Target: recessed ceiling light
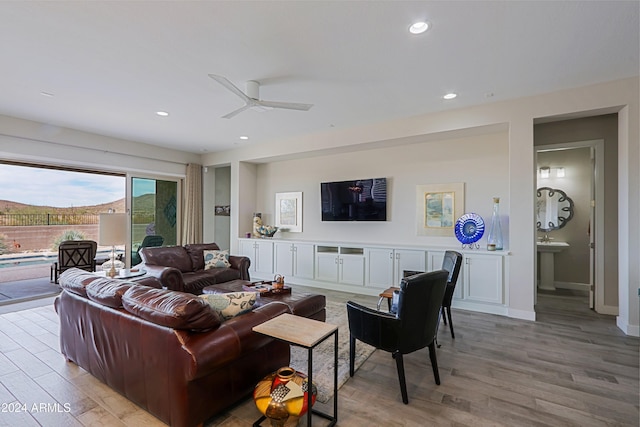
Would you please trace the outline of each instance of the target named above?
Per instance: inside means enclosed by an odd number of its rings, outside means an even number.
[[[427,31],[430,27],[430,23],[425,21],[421,22],[417,22],[412,24],[409,28],[410,33],[413,34],[421,34]]]
[[[243,140],[247,140],[250,138],[247,136],[243,136],[245,135],[241,136],[240,135],[239,139]]]
[[[449,100],[453,99],[457,97],[457,94],[455,93],[448,93],[443,96],[444,99]]]
[[[169,114],[169,113],[165,111],[158,111],[155,113],[159,116],[165,117],[170,115]]]

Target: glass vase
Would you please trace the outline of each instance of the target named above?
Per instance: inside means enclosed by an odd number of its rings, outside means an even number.
[[[503,250],[503,240],[501,226],[500,222],[499,203],[499,197],[493,197],[493,212],[492,216],[488,235],[487,240],[487,250],[492,251],[499,250]]]

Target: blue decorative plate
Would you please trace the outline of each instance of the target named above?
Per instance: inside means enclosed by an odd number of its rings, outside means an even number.
[[[477,242],[483,236],[485,227],[484,221],[482,217],[474,213],[468,213],[463,215],[457,220],[454,228],[456,237],[462,244],[469,244]]]

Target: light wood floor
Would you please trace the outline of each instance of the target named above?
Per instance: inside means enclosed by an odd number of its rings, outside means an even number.
[[[599,315],[587,309],[585,298],[567,295],[539,294],[537,308],[538,322],[521,321],[498,316],[453,310],[456,339],[452,340],[448,330],[442,324],[439,334],[440,348],[437,353],[442,384],[435,386],[426,349],[404,357],[408,383],[409,405],[402,405],[394,361],[388,353],[376,351],[339,391],[339,426],[639,426],[639,339],[626,336],[616,328],[614,317]],[[65,362],[58,349],[58,321],[49,299],[45,306],[0,314],[0,426],[163,426],[159,421],[105,386],[74,364]],[[206,426],[250,426],[259,415],[250,398],[208,422]],[[376,298],[329,292],[327,298],[338,301],[355,300],[374,306]],[[327,425],[324,420],[314,417],[314,425]]]

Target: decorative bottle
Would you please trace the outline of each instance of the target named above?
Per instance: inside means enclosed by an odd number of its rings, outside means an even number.
[[[499,197],[493,197],[493,212],[488,235],[487,240],[487,250],[492,251],[499,250],[503,250],[503,240],[501,226],[500,222],[499,205]]]

